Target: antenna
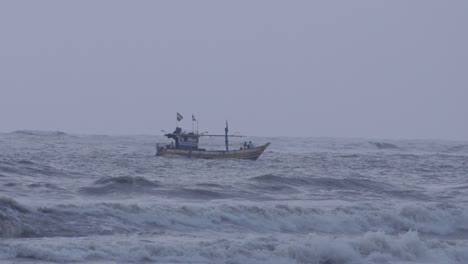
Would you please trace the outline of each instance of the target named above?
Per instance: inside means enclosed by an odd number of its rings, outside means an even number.
[[[225,135],[225,139],[226,151],[229,151],[228,142],[228,121],[226,120]]]

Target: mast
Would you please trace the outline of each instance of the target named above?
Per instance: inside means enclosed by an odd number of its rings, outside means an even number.
[[[226,119],[225,135],[225,139],[226,151],[229,151],[228,144],[228,123]]]

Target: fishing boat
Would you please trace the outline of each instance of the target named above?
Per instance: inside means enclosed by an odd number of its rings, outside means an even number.
[[[191,158],[214,159],[244,159],[257,160],[270,144],[269,142],[261,146],[256,147],[251,144],[245,144],[238,149],[230,150],[229,147],[229,137],[244,137],[237,135],[228,135],[228,123],[226,120],[225,135],[208,134],[200,133],[192,131],[193,132],[185,132],[177,125],[173,133],[168,133],[163,136],[173,140],[170,144],[156,144],[156,156],[163,156],[170,155],[181,156]],[[207,150],[198,146],[200,137],[225,137],[225,150]],[[177,112],[177,120],[180,121],[183,117]],[[192,116],[192,121],[196,121],[193,115]]]

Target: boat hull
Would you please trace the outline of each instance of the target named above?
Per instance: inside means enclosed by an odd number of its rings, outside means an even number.
[[[262,146],[249,149],[236,150],[224,151],[212,151],[190,150],[181,149],[161,148],[157,148],[156,156],[163,156],[170,155],[181,156],[191,158],[214,159],[244,159],[257,160],[260,156],[271,143],[267,143]]]

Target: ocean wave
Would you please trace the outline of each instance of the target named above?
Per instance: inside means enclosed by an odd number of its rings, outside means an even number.
[[[452,189],[464,190],[468,190],[468,185],[462,185],[458,186],[452,187]]]
[[[271,263],[276,264],[295,263],[326,264],[363,263],[454,263],[468,263],[467,243],[463,241],[448,242],[437,240],[425,239],[413,230],[395,235],[378,232],[367,232],[354,236],[335,235],[331,236],[314,234],[298,235],[256,235],[222,234],[224,238],[207,237],[199,238],[189,234],[179,233],[171,235],[161,234],[157,236],[149,237],[144,235],[115,237],[67,238],[23,240],[0,242],[0,260],[28,259],[34,261],[71,262],[96,261],[179,263]]]
[[[463,152],[468,152],[468,145],[464,144],[459,144],[461,145],[452,146],[447,148],[446,151],[449,152],[456,152],[454,153]]]
[[[0,205],[2,209],[9,209],[20,212],[21,213],[28,213],[29,211],[26,207],[20,204],[16,201],[13,199],[6,197],[0,197]]]
[[[60,131],[51,131],[33,130],[17,130],[10,133],[13,134],[25,135],[36,136],[63,136],[68,135],[64,132]]]
[[[95,181],[95,184],[111,184],[132,185],[145,185],[156,186],[159,185],[155,182],[150,181],[143,177],[135,176],[137,177],[129,176],[121,176],[119,177],[106,177]]]
[[[224,186],[219,184],[211,183],[199,183],[195,185],[198,186],[203,187],[216,188],[224,188]]]
[[[23,231],[21,220],[16,216],[19,214],[24,214],[29,213],[29,210],[12,199],[4,197],[0,197],[0,237],[5,238],[12,237],[16,237],[20,235]]]
[[[8,165],[7,166],[3,165],[0,165],[0,172],[8,174],[12,173],[16,173],[20,171],[16,168]]]
[[[24,160],[20,160],[16,163],[28,165],[32,165],[35,164],[35,163],[29,160],[26,160],[22,159]]]
[[[177,189],[166,192],[172,196],[181,197],[181,198],[190,199],[223,199],[231,197],[226,193],[224,193],[217,191],[199,188],[180,188],[182,189]]]
[[[157,181],[151,181],[143,177],[135,176],[137,177],[129,176],[122,176],[118,177],[108,177],[102,178],[94,182],[93,186],[79,188],[79,193],[90,195],[105,195],[115,193],[119,193],[123,194],[128,193],[138,193],[151,191],[161,186]]]
[[[60,169],[55,168],[54,166],[43,164],[38,164],[33,162],[29,160],[19,159],[21,160],[0,161],[0,172],[7,174],[24,175],[35,176],[33,175],[56,176],[65,176],[69,174],[68,172]]]
[[[379,142],[369,141],[370,144],[373,145],[379,149],[398,149],[398,147],[397,145],[385,142]]]
[[[354,154],[341,154],[337,155],[338,157],[343,158],[360,158],[361,156],[362,155]]]
[[[441,236],[454,234],[468,231],[468,208],[452,206],[445,204],[411,204],[382,209],[373,207],[369,205],[342,207],[327,209],[279,204],[271,206],[264,206],[260,204],[244,205],[229,205],[223,204],[215,206],[201,205],[197,206],[192,204],[178,206],[162,205],[142,206],[113,203],[101,203],[78,206],[74,205],[62,205],[29,209],[10,199],[1,199],[2,226],[13,226],[18,229],[18,222],[23,229],[12,232],[10,228],[4,227],[1,236],[34,237],[73,236],[84,236],[96,234],[127,234],[137,232],[157,232],[162,230],[183,231],[244,231],[249,230],[255,233],[296,233],[359,234],[363,232],[380,230],[390,233],[398,233],[413,230],[426,234],[432,234]]]
[[[314,182],[319,185],[328,188],[348,189],[355,190],[364,190],[381,191],[385,190],[386,191],[398,189],[397,187],[391,184],[387,183],[370,180],[369,179],[347,178],[339,179],[322,177],[324,178],[318,178],[314,179]]]
[[[271,174],[264,174],[266,175],[257,176],[249,179],[253,184],[249,187],[260,190],[263,192],[268,192],[276,194],[285,193],[297,193],[300,191],[295,187],[300,186],[306,186],[310,185],[310,181],[305,178],[289,178],[275,175]]]
[[[383,191],[391,192],[392,191],[400,190],[400,188],[392,184],[359,178],[350,177],[346,178],[337,178],[321,177],[307,176],[309,177],[301,176],[289,177],[273,175],[274,174],[267,174],[265,175],[258,176],[248,179],[251,181],[256,182],[262,185],[274,185],[288,187],[286,186],[303,187],[312,187],[330,189],[350,190],[354,190]]]
[[[301,186],[306,185],[310,185],[314,183],[312,178],[300,177],[285,177],[272,174],[264,174],[266,175],[257,176],[249,179],[249,180],[261,183],[278,184],[282,184],[299,185]]]

